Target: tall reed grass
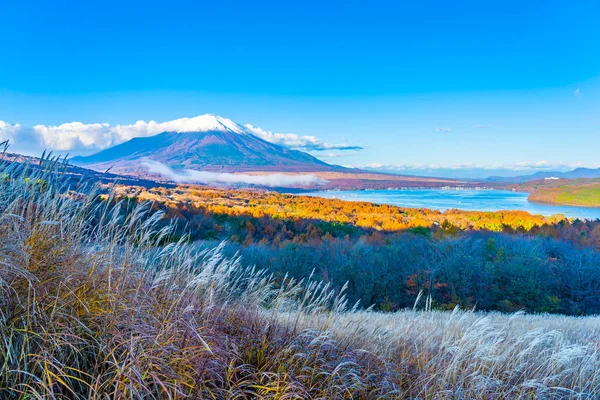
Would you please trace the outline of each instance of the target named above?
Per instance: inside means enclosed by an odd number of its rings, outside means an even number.
[[[100,201],[92,184],[65,177],[58,159],[43,156],[39,166],[2,162],[0,172],[0,399],[348,399],[411,398],[416,399],[469,398],[598,398],[600,394],[600,321],[597,317],[582,318],[489,314],[466,312],[407,311],[391,314],[380,314],[349,307],[342,294],[332,292],[328,286],[309,277],[301,283],[286,279],[278,282],[259,269],[244,267],[240,258],[223,258],[220,247],[203,251],[183,238],[171,243],[171,227],[157,228],[163,214],[151,212],[148,203],[131,210],[118,198]]]

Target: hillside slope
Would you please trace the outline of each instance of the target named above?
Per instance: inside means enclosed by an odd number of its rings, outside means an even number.
[[[590,207],[600,207],[600,178],[588,179],[582,178],[578,179],[539,180],[511,186],[515,190],[530,192],[529,200],[535,202],[551,204]]]

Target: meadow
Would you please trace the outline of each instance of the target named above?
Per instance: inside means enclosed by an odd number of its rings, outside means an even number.
[[[240,256],[224,256],[225,243],[207,249],[174,232],[174,223],[164,223],[165,214],[144,201],[133,205],[112,195],[100,202],[96,186],[84,182],[75,191],[61,178],[56,161],[43,159],[44,169],[33,169],[17,163],[1,163],[0,204],[0,397],[8,399],[371,399],[527,399],[598,398],[600,394],[600,319],[596,317],[486,313],[458,309],[445,312],[433,310],[431,296],[417,294],[411,308],[392,313],[375,312],[349,303],[343,287],[337,291],[314,275],[297,280],[285,276],[279,280],[258,266],[247,265]]]
[[[518,189],[530,192],[529,200],[542,203],[568,205],[591,207],[600,207],[600,179],[594,178],[581,178],[577,179],[565,179],[536,181],[514,186]]]

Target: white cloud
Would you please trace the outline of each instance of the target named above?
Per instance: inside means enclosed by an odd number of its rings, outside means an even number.
[[[353,156],[359,154],[358,152],[354,151],[345,151],[341,152],[333,152],[314,154],[320,158],[338,158],[342,157]]]
[[[105,148],[111,146],[115,139],[115,135],[110,125],[105,123],[85,124],[78,122],[73,122],[55,126],[35,125],[32,130],[42,139],[42,143],[55,150],[63,151],[92,148]]]
[[[10,150],[13,151],[17,149],[12,148],[18,143],[18,150],[27,153],[35,152],[38,156],[44,147],[43,138],[32,128],[25,127],[19,124],[11,124],[0,120],[0,141],[3,142],[7,141],[11,146]]]
[[[573,92],[574,96],[578,97],[579,95],[580,97],[580,88],[578,88]]]
[[[143,161],[142,165],[152,173],[158,174],[171,180],[178,183],[196,183],[226,185],[251,185],[275,187],[303,186],[328,182],[312,174],[291,175],[279,173],[261,175],[253,175],[199,171],[184,169],[176,171],[161,163],[148,159]]]
[[[436,127],[435,130],[437,132],[451,132],[452,130],[451,128],[445,127]]]
[[[287,147],[307,151],[345,150],[362,150],[363,147],[345,144],[332,144],[323,142],[313,136],[301,136],[291,133],[275,133],[247,124],[244,126],[253,134],[261,138],[266,141]]]
[[[0,141],[14,141],[15,139],[22,130],[22,128],[20,124],[13,125],[3,121],[0,121]]]
[[[73,122],[56,125],[37,125],[32,128],[0,121],[0,141],[8,140],[11,145],[10,151],[26,153],[32,155],[38,155],[44,150],[52,150],[62,152],[71,152],[77,154],[87,154],[102,150],[136,137],[145,137],[155,135],[166,131],[175,132],[188,132],[216,130],[221,131],[228,131],[239,134],[252,134],[272,143],[305,151],[338,150],[358,150],[362,147],[343,144],[331,144],[323,142],[313,136],[301,136],[294,134],[282,134],[270,132],[250,125],[243,126],[228,119],[207,114],[191,118],[183,118],[162,122],[140,120],[133,124],[123,125],[113,125],[106,123],[95,123],[87,124],[80,122]]]

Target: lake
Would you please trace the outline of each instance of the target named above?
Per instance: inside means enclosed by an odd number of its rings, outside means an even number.
[[[403,207],[436,209],[443,211],[449,209],[488,211],[511,210],[523,210],[535,214],[540,214],[548,216],[555,214],[562,214],[568,217],[584,219],[593,219],[600,218],[600,208],[546,205],[528,202],[528,193],[517,192],[502,190],[482,190],[468,189],[464,190],[448,189],[409,189],[407,190],[372,190],[350,191],[329,191],[302,193],[305,195],[353,201],[365,201],[374,203],[395,205]]]

